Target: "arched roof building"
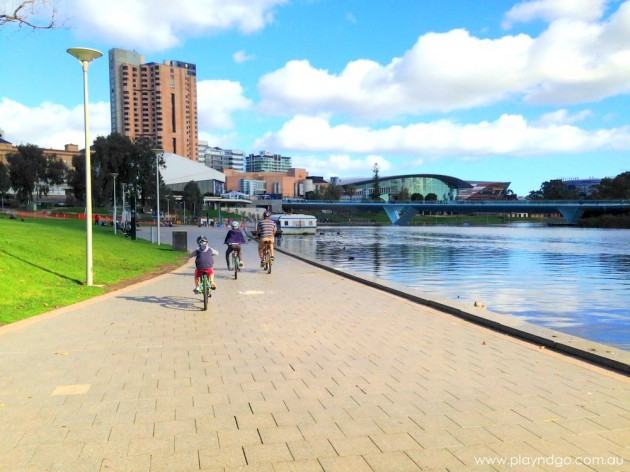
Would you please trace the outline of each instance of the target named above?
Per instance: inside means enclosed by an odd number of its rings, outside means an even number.
[[[473,186],[465,181],[451,176],[432,174],[409,174],[383,177],[378,178],[378,185],[382,199],[386,201],[395,201],[405,194],[407,199],[420,195],[425,199],[427,195],[432,194],[437,195],[437,200],[444,201],[453,201],[457,199],[460,190],[468,189]],[[339,179],[339,185],[347,190],[354,186],[354,197],[363,199],[370,198],[373,193],[375,185],[375,178],[369,179]]]

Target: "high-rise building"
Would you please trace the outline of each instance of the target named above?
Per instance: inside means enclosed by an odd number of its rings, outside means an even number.
[[[144,63],[144,56],[136,52],[119,49],[110,49],[109,54],[111,110],[112,132],[117,132],[132,139],[147,138],[157,148],[186,157],[197,161],[198,130],[197,109],[196,65],[178,61],[165,61],[161,63]]]
[[[278,154],[274,154],[269,151],[262,151],[257,155],[251,154],[246,157],[246,172],[279,172],[281,173],[286,172],[292,167],[292,158],[287,156],[282,156]]]
[[[244,168],[244,153],[242,150],[228,149],[222,149],[218,147],[210,147],[207,141],[199,141],[198,148],[198,159],[200,163],[203,163],[207,166],[215,169],[221,171],[225,169],[232,169],[243,172]]]

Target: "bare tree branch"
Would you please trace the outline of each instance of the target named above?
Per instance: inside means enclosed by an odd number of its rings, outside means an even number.
[[[35,21],[37,10],[36,12],[36,7],[38,4],[45,5],[48,0],[21,0],[13,10],[8,4],[0,7],[0,27],[10,23],[15,23],[21,26],[26,26],[33,29],[53,29],[56,25],[56,19],[57,11],[54,5],[49,17],[50,21],[43,23]]]

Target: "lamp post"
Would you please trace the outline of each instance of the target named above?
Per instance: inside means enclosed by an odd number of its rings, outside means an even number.
[[[116,197],[116,177],[120,174],[116,173],[110,173],[110,174],[113,178],[114,182],[113,189],[113,209],[114,231],[115,236],[117,233],[117,218]]]
[[[86,239],[86,286],[93,286],[92,238],[92,211],[91,178],[91,169],[89,135],[88,93],[87,71],[90,62],[102,56],[102,53],[96,50],[87,48],[77,47],[67,49],[67,52],[78,60],[82,64],[83,74],[84,96],[84,112],[85,144],[85,169],[86,191],[86,228],[87,232]]]
[[[160,245],[160,196],[159,189],[160,185],[159,174],[159,158],[163,153],[163,149],[152,149],[156,157],[156,190],[157,210],[156,215],[157,237],[157,244]]]

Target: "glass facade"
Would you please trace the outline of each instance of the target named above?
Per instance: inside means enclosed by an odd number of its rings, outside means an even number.
[[[388,201],[397,201],[403,192],[403,188],[407,190],[406,198],[409,199],[415,194],[420,194],[424,200],[430,194],[435,194],[438,201],[454,201],[457,197],[461,181],[452,177],[440,176],[406,175],[408,176],[386,177],[379,179],[379,187],[382,199]],[[371,198],[374,188],[374,180],[356,182],[352,184],[346,184],[341,186],[348,187],[352,185],[356,188],[355,195],[365,198]]]

